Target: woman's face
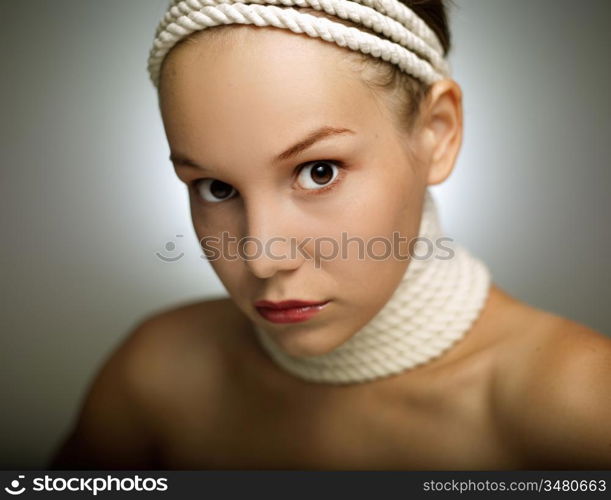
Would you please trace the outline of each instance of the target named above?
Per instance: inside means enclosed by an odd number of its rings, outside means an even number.
[[[209,261],[233,300],[254,323],[262,326],[287,353],[294,355],[321,355],[342,344],[372,319],[394,292],[407,267],[408,240],[417,236],[426,184],[426,167],[415,163],[408,138],[396,130],[386,107],[343,63],[344,51],[333,44],[281,30],[239,26],[232,39],[197,37],[192,44],[181,44],[169,53],[164,65],[160,91],[162,116],[177,176],[188,185],[194,229],[205,247],[220,251]],[[259,313],[253,302],[264,299],[277,302],[292,299],[329,303],[306,321],[287,323],[270,322]],[[317,141],[291,152],[291,147],[321,130]],[[383,257],[392,242],[402,257]],[[365,252],[360,255],[357,241],[342,245],[346,239],[361,240]],[[397,237],[405,238],[398,246]]]

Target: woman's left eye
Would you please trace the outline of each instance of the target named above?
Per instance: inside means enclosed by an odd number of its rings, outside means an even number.
[[[325,161],[316,161],[305,165],[301,168],[297,179],[301,187],[308,190],[318,190],[329,186],[337,177],[339,173],[339,168],[335,162]]]

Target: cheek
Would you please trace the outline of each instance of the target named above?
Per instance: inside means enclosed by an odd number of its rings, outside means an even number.
[[[209,262],[215,273],[226,289],[230,296],[239,303],[239,298],[240,294],[244,294],[244,288],[248,280],[244,277],[245,268],[239,260],[221,259],[223,258]]]
[[[224,233],[231,236],[237,235],[238,227],[236,214],[235,211],[228,210],[227,207],[208,207],[205,209],[196,201],[191,196],[190,203],[191,221],[196,234],[201,243],[202,238],[216,239],[221,240]]]
[[[355,286],[366,285],[370,279],[381,279],[401,273],[406,264],[405,257],[409,252],[409,241],[418,235],[424,189],[411,176],[398,173],[396,169],[385,169],[376,167],[353,174],[349,182],[341,189],[341,194],[324,205],[324,210],[303,218],[294,226],[299,228],[300,236],[312,236],[310,243],[304,247],[310,255],[318,255],[322,260],[322,267],[338,277],[343,276],[342,280],[355,278]],[[395,260],[394,255],[402,256]]]
[[[371,320],[390,298],[396,289],[407,268],[407,262],[401,262],[397,260],[384,260],[367,259],[363,260],[329,261],[329,267],[325,270],[326,274],[332,277],[336,285],[334,290],[337,294],[333,297],[337,304],[339,313],[336,325],[342,325],[346,332],[355,332]]]
[[[379,169],[375,175],[365,174],[351,190],[351,195],[355,194],[353,203],[345,202],[345,209],[340,212],[335,222],[336,228],[346,232],[351,239],[359,242],[346,245],[345,258],[331,260],[324,263],[327,272],[336,277],[343,291],[342,296],[346,303],[359,309],[358,317],[364,317],[381,307],[393,292],[407,269],[409,250],[409,241],[418,235],[425,186],[421,185],[411,172],[399,171],[399,168]],[[339,233],[335,238],[340,239]]]
[[[408,167],[402,167],[377,165],[360,176],[351,187],[348,201],[344,200],[337,225],[344,230],[365,238],[383,237],[388,238],[392,237],[393,232],[397,231],[403,235],[408,236],[417,231],[424,187],[420,186],[417,180]]]

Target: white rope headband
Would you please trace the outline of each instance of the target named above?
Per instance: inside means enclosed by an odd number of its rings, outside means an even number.
[[[148,67],[150,78],[154,85],[158,86],[160,69],[164,58],[174,45],[193,32],[216,26],[231,24],[248,24],[281,28],[320,39],[385,60],[396,65],[402,70],[427,84],[431,84],[448,76],[450,72],[449,66],[444,57],[442,45],[433,30],[409,8],[397,0],[250,0],[248,4],[227,0],[173,0],[156,30],[154,42],[149,54]],[[290,8],[283,8],[276,5],[312,8],[355,23],[385,36],[388,40],[352,27]]]

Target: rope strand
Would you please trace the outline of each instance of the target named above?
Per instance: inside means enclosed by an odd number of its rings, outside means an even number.
[[[253,0],[247,4],[230,0],[183,0],[173,1],[156,30],[153,45],[149,52],[148,69],[151,80],[156,87],[159,83],[159,74],[163,60],[176,43],[194,32],[217,26],[235,24],[277,27],[316,38],[376,57],[396,65],[403,71],[429,85],[450,75],[449,63],[444,59],[443,49],[434,31],[412,11],[396,0]],[[287,7],[310,7],[375,31],[385,38],[324,18]]]

